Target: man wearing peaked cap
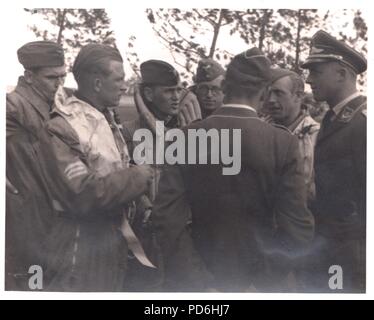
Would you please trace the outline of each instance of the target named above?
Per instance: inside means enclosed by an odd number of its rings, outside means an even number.
[[[192,89],[195,92],[200,105],[203,116],[205,118],[210,115],[218,108],[222,106],[224,96],[222,90],[222,82],[225,75],[225,71],[219,63],[212,59],[207,58],[199,61],[195,77],[194,78],[195,84]]]
[[[360,74],[366,71],[367,67],[367,62],[365,58],[358,52],[354,49],[350,47],[342,41],[336,39],[326,32],[320,29],[313,37],[311,42],[311,46],[309,56],[302,66],[303,68],[307,68],[311,65],[315,63],[319,63],[331,61],[337,61],[351,68],[356,74]]]
[[[186,129],[205,130],[228,130],[232,136],[234,130],[241,130],[241,152],[233,155],[240,158],[241,165],[236,174],[222,175],[223,164],[180,164],[166,167],[161,178],[159,192],[155,203],[153,219],[165,260],[166,279],[168,279],[169,290],[186,291],[203,291],[212,289],[229,292],[241,292],[250,290],[254,287],[261,292],[283,290],[281,285],[290,270],[288,265],[293,263],[291,257],[300,255],[313,238],[313,217],[306,207],[306,187],[300,172],[302,163],[299,156],[297,139],[286,131],[266,123],[259,118],[256,110],[260,107],[271,77],[270,62],[259,49],[254,48],[236,56],[229,65],[223,87],[225,94],[224,105],[207,118],[189,125]],[[186,159],[192,150],[186,150]],[[192,224],[188,223],[192,215]],[[186,134],[187,146],[189,138]],[[277,251],[277,257],[273,256]]]
[[[302,66],[310,71],[306,81],[311,87],[315,100],[320,101],[326,101],[330,108],[322,122],[315,150],[315,165],[316,199],[313,205],[313,212],[316,218],[316,227],[317,233],[315,255],[310,259],[311,272],[306,276],[316,285],[315,279],[322,279],[315,290],[332,291],[328,286],[329,268],[333,265],[341,265],[344,276],[344,292],[365,292],[366,192],[366,97],[359,93],[356,85],[357,75],[363,73],[367,67],[366,59],[357,51],[323,31],[319,31],[312,37],[310,55]]]
[[[18,59],[24,68],[24,75],[20,77],[15,90],[7,95],[6,108],[7,142],[6,150],[7,164],[6,172],[7,178],[7,186],[14,184],[13,190],[7,188],[6,201],[6,276],[6,290],[31,290],[28,286],[28,271],[31,265],[39,265],[44,268],[45,257],[43,247],[55,213],[51,205],[52,201],[49,196],[45,179],[42,173],[42,169],[46,164],[38,160],[37,156],[39,149],[44,147],[39,140],[39,132],[50,117],[56,91],[63,83],[66,74],[63,49],[59,44],[48,41],[38,41],[25,44],[17,51]]]

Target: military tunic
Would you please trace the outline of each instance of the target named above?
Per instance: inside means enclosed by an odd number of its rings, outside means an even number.
[[[11,290],[28,290],[28,269],[34,265],[45,266],[45,256],[44,247],[48,242],[47,237],[55,216],[49,191],[42,173],[45,163],[39,160],[38,153],[41,146],[39,140],[39,132],[49,118],[50,105],[26,82],[24,78],[20,77],[16,89],[7,95],[6,112],[6,131],[7,135],[6,156],[7,161],[6,172],[7,177],[20,193],[16,195],[7,191],[6,196],[6,289]]]
[[[307,186],[308,194],[308,200],[310,201],[314,199],[315,195],[314,168],[314,149],[316,144],[317,138],[318,133],[320,128],[320,124],[315,121],[312,117],[307,114],[303,112],[294,123],[289,126],[290,131],[298,138],[299,146],[300,151],[303,162],[304,172],[304,180]]]
[[[319,264],[315,267],[318,272],[324,274],[322,288],[328,290],[328,271],[331,265],[339,265],[343,268],[344,276],[344,290],[362,293],[365,289],[365,252],[366,230],[366,103],[366,97],[359,95],[345,103],[338,114],[329,111],[324,118],[318,138],[315,153],[316,199],[313,205],[313,210],[316,220],[316,231],[318,235],[315,254],[320,256],[318,260]]]
[[[306,192],[296,138],[286,131],[272,126],[259,119],[254,109],[246,106],[224,106],[206,119],[185,129],[241,129],[242,167],[239,175],[229,176],[222,175],[222,165],[179,165],[166,167],[161,177],[160,188],[154,210],[154,219],[168,272],[176,289],[198,291],[213,287],[223,291],[246,291],[253,284],[259,290],[264,291],[273,290],[276,286],[277,273],[282,273],[281,269],[287,265],[287,258],[306,254],[305,249],[313,239],[314,227],[313,217],[306,207]],[[192,215],[192,226],[188,222]],[[229,148],[232,150],[232,140]]]

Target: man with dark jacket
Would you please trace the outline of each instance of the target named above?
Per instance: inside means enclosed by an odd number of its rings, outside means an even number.
[[[28,284],[30,275],[28,273],[30,267],[36,265],[44,267],[44,246],[47,242],[47,236],[55,215],[49,191],[42,173],[42,167],[46,165],[38,160],[38,151],[41,146],[39,142],[39,132],[50,117],[56,91],[63,82],[66,74],[63,48],[58,44],[47,41],[38,41],[25,44],[17,52],[19,61],[25,69],[24,75],[19,78],[17,86],[13,92],[7,94],[6,111],[6,124],[7,140],[6,153],[7,163],[6,172],[7,180],[16,187],[17,192],[11,192],[7,186],[6,201],[6,290],[30,290]]]
[[[241,155],[232,155],[241,157],[241,172],[236,175],[222,175],[223,164],[182,164],[166,167],[161,178],[159,191],[154,210],[154,221],[165,261],[168,290],[202,290],[239,291],[255,290],[264,291],[279,290],[281,279],[287,274],[289,262],[305,254],[305,249],[313,238],[314,224],[313,217],[306,207],[306,189],[302,174],[302,165],[298,150],[298,140],[286,131],[268,124],[259,119],[257,112],[271,78],[270,62],[256,47],[236,56],[229,65],[224,84],[225,104],[209,117],[186,128],[185,132],[191,129],[210,130],[241,129]],[[233,141],[229,141],[229,150],[233,150]],[[186,149],[187,159],[191,150]],[[187,146],[189,139],[186,133]]]
[[[318,31],[312,38],[310,54],[306,61],[302,66],[310,71],[306,82],[311,86],[315,101],[326,101],[330,108],[323,119],[317,139],[315,154],[315,166],[316,200],[313,207],[313,212],[316,219],[316,238],[314,255],[310,262],[310,274],[306,277],[312,280],[310,284],[312,290],[334,292],[365,292],[365,263],[366,215],[366,98],[356,89],[357,75],[366,71],[367,67],[366,59],[357,51],[323,31]],[[329,278],[335,274],[331,273],[330,267],[339,268],[340,279],[338,287],[329,285]]]

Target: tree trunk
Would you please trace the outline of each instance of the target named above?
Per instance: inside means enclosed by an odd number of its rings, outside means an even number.
[[[262,21],[260,30],[259,43],[258,47],[261,51],[263,50],[264,42],[266,35],[266,30],[270,17],[272,14],[272,10],[269,10],[265,9],[264,12],[264,16],[263,14]]]
[[[300,69],[299,70],[299,65],[301,46],[301,42],[300,44],[301,38],[301,23],[302,11],[304,10],[298,10],[298,16],[297,14],[298,22],[297,29],[296,46],[295,61],[294,66],[294,70],[299,73]]]
[[[222,23],[224,16],[224,9],[221,9],[218,21],[214,26],[214,33],[212,43],[210,48],[209,57],[209,58],[213,58],[214,56],[215,51],[219,34]]]
[[[67,12],[67,9],[64,9],[62,13],[60,9],[58,9],[58,15],[57,19],[59,28],[59,31],[57,39],[57,43],[60,44],[62,43],[62,34],[64,30],[65,26],[65,20]]]

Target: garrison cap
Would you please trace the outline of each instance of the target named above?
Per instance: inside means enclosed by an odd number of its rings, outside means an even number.
[[[105,59],[123,62],[122,56],[119,51],[115,48],[108,45],[100,44],[90,44],[83,46],[75,60],[72,71],[76,80],[79,75],[83,72],[87,71],[98,63],[100,60]]]
[[[64,56],[64,51],[61,45],[54,42],[48,41],[37,41],[33,42],[29,42],[18,49],[17,54],[19,62],[23,65],[25,69],[44,67],[59,67],[65,65]]]
[[[197,69],[196,75],[194,78],[195,83],[207,82],[210,81],[214,80],[220,76],[225,75],[225,71],[223,67],[217,62],[214,60],[210,58],[206,58],[199,61]]]
[[[154,86],[152,85],[165,86],[173,86],[177,85],[180,81],[180,77],[178,72],[173,66],[166,62],[159,60],[149,60],[144,62],[140,65],[140,69],[142,78],[142,83],[145,85],[149,85]]]
[[[257,48],[255,47],[235,56],[229,65],[226,74],[226,81],[235,83],[240,86],[245,87],[249,87],[267,83],[271,82],[271,76],[272,76],[270,67],[271,63],[270,60]]]
[[[311,46],[309,56],[301,67],[305,69],[309,68],[311,64],[327,62],[332,61],[337,61],[342,63],[350,67],[354,71],[358,74],[363,73],[367,68],[367,62],[364,56],[343,42],[338,40],[326,32],[322,30],[320,30],[313,36],[311,42]]]

